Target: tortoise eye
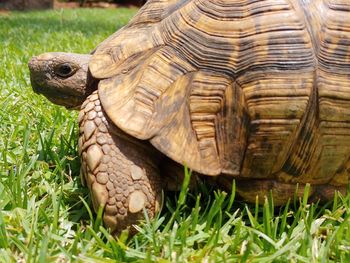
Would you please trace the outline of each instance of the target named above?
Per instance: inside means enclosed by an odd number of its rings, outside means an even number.
[[[59,64],[55,69],[56,74],[61,77],[65,78],[69,77],[75,73],[75,69],[68,63],[62,63],[64,64]]]

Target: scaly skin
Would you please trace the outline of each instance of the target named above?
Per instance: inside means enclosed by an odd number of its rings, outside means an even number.
[[[96,90],[93,94],[88,97],[82,106],[79,116],[80,134],[79,143],[79,147],[82,160],[82,172],[86,183],[91,192],[95,212],[100,206],[104,207],[104,212],[103,219],[106,226],[111,228],[112,232],[118,231],[137,223],[138,220],[143,218],[143,209],[144,207],[151,218],[159,208],[161,189],[157,154],[153,154],[153,149],[148,146],[147,142],[141,142],[127,135],[111,124],[101,107],[97,92]]]

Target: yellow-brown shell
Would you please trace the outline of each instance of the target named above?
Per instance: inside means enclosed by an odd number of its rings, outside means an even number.
[[[89,65],[93,76],[99,80],[99,95],[104,109],[115,125],[136,138],[148,140],[159,150],[173,159],[201,173],[211,175],[226,174],[244,178],[267,179],[289,182],[342,185],[347,184],[350,167],[350,0],[210,0],[154,1],[150,0],[126,27],[117,32],[98,46]]]

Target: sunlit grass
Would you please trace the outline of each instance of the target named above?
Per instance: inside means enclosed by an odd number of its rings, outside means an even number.
[[[28,72],[26,64],[30,57],[48,51],[66,51],[88,53],[101,41],[128,21],[136,10],[123,9],[115,10],[73,10],[15,13],[0,17],[0,164],[0,262],[49,262],[53,261],[108,262],[247,262],[350,262],[350,196],[336,195],[334,201],[327,204],[308,204],[306,191],[304,198],[291,200],[285,207],[274,207],[272,198],[267,197],[263,205],[248,205],[235,199],[234,186],[232,193],[221,192],[204,185],[193,191],[187,191],[188,173],[181,192],[167,194],[163,206],[163,212],[152,220],[147,219],[138,226],[139,233],[130,239],[125,232],[115,240],[101,224],[101,214],[97,216],[90,209],[90,201],[87,190],[80,184],[77,148],[77,130],[76,113],[51,104],[44,98],[33,93],[30,86]]]

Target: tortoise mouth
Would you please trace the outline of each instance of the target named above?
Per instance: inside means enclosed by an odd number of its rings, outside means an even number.
[[[35,89],[33,85],[33,89],[35,93],[45,96],[49,101],[53,103],[64,107],[71,110],[78,109],[79,109],[81,105],[84,101],[86,97],[84,96],[80,96],[64,93],[64,92],[51,89],[43,89],[37,86],[36,85]]]

